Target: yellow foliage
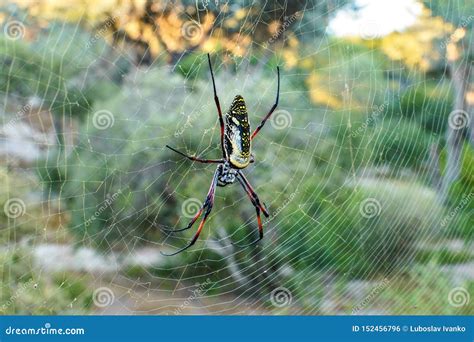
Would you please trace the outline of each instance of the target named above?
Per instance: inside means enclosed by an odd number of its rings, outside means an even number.
[[[313,103],[321,105],[325,105],[331,108],[336,109],[340,109],[343,105],[342,101],[335,96],[328,92],[327,87],[325,87],[319,76],[313,71],[306,80],[306,84],[309,90],[310,99]]]
[[[449,61],[455,61],[459,59],[460,54],[458,46],[454,43],[451,42],[447,45],[446,50],[446,56]]]
[[[224,26],[232,29],[238,27],[239,22],[238,21],[238,20],[234,18],[230,18],[226,20],[225,21]]]
[[[295,49],[292,50],[288,49],[284,49],[282,52],[282,56],[284,60],[286,68],[292,68],[296,66],[297,66],[299,58],[298,53],[299,52]]]
[[[237,20],[241,20],[241,19],[245,18],[245,17],[247,14],[247,10],[243,8],[239,9],[235,12],[235,17]]]
[[[293,33],[289,33],[288,36],[288,46],[291,48],[297,48],[299,45],[299,41]]]
[[[40,0],[31,1],[17,0],[12,0],[26,11],[40,23],[55,20],[65,21],[87,25],[92,29],[97,29],[106,23],[113,23],[102,30],[101,37],[105,39],[111,36],[111,29],[117,28],[133,41],[145,43],[152,56],[156,56],[163,50],[173,53],[196,47],[208,52],[223,50],[235,56],[244,56],[253,42],[253,38],[248,32],[254,32],[252,21],[246,19],[250,16],[255,17],[261,14],[258,8],[252,7],[247,7],[236,9],[232,16],[225,17],[222,27],[214,27],[215,16],[212,11],[197,16],[196,5],[184,5],[178,0],[171,2],[140,0]],[[288,67],[296,66],[298,59],[297,52],[284,50],[283,57]],[[297,50],[299,43],[295,36],[288,32],[288,39],[286,45],[281,43],[280,48],[287,45],[292,50]],[[283,25],[278,21],[272,21],[269,26],[269,33],[277,34]],[[222,13],[228,13],[233,10],[227,3],[219,6]],[[150,16],[145,12],[149,9],[154,13]],[[239,33],[228,33],[238,30]],[[266,39],[264,34],[260,39]]]
[[[474,104],[474,89],[470,89],[472,90],[467,91],[465,97],[466,101],[469,106],[473,106]]]
[[[394,32],[381,39],[381,49],[391,59],[400,61],[411,67],[420,69],[424,71],[428,70],[433,62],[440,59],[440,55],[434,43],[445,37],[449,33],[453,31],[452,25],[446,22],[441,17],[432,17],[430,11],[425,8],[422,14],[414,25],[403,32]]]
[[[166,46],[167,50],[175,52],[184,50],[185,46],[185,42],[182,38],[182,28],[185,23],[181,19],[176,12],[172,12],[166,16],[161,16],[156,19],[157,23],[160,28],[159,33],[161,39]],[[195,27],[199,35],[199,23],[188,21],[189,25],[190,31],[189,37],[194,37],[192,29]]]
[[[276,34],[280,28],[281,26],[281,25],[280,21],[276,20],[273,20],[268,26],[268,32],[272,35]]]

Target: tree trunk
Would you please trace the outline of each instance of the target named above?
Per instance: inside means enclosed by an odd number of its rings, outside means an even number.
[[[450,187],[458,178],[461,172],[461,158],[462,154],[464,129],[453,124],[451,119],[447,127],[446,144],[447,155],[446,164],[441,192],[442,199],[443,203],[447,200]],[[469,82],[470,66],[468,62],[463,59],[460,63],[450,62],[449,67],[455,92],[455,99],[453,111],[460,111],[467,112],[467,108],[465,98]]]
[[[438,191],[442,190],[441,189],[442,184],[440,172],[439,157],[439,151],[438,144],[432,144],[430,147],[428,169],[430,180],[431,185]]]

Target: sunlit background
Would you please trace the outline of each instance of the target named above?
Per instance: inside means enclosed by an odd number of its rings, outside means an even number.
[[[474,314],[474,167],[473,0],[417,0],[228,1],[14,0],[0,3],[0,176],[3,182],[0,191],[0,306],[2,314],[288,314],[292,315],[375,314]],[[256,245],[245,249],[233,245],[249,243],[258,237],[256,210],[239,184],[217,188],[215,205],[195,246],[173,257],[162,256],[188,244],[199,224],[186,231],[172,234],[167,230],[184,228],[203,205],[216,165],[194,163],[167,149],[167,144],[201,158],[220,158],[219,126],[206,54],[211,55],[219,98],[225,112],[237,93],[246,99],[251,127],[256,127],[275,101],[278,65],[281,71],[280,105],[252,143],[255,162],[243,171],[271,214],[263,219],[265,238]]]

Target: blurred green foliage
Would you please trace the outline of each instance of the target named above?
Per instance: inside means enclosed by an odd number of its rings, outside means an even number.
[[[24,315],[33,315],[78,314],[85,313],[92,303],[92,294],[87,286],[86,277],[77,274],[65,273],[49,275],[42,272],[36,272],[31,256],[23,249],[19,247],[14,250],[3,250],[0,254],[0,273],[1,277],[0,288],[0,300],[2,304],[0,307],[0,314],[5,315],[19,314]]]
[[[384,306],[390,308],[390,314],[399,315],[415,315],[428,313],[432,315],[472,315],[474,312],[474,302],[465,297],[474,290],[474,282],[466,280],[458,287],[454,287],[452,276],[447,272],[441,271],[436,259],[432,259],[427,265],[417,266],[412,269],[408,274],[401,276],[388,286],[386,290],[381,294],[381,299],[384,300]]]

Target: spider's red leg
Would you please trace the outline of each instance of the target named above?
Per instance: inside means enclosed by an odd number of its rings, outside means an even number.
[[[252,203],[262,211],[265,216],[265,217],[269,217],[269,214],[266,208],[261,203],[258,197],[258,196],[249,182],[243,173],[239,170],[237,171],[239,176],[241,176],[237,178],[240,182],[240,177],[244,184],[241,183],[247,193],[251,199],[252,200],[253,199]]]
[[[240,248],[243,248],[251,246],[257,243],[261,240],[263,239],[263,227],[260,214],[260,210],[256,205],[255,209],[256,208],[257,219],[259,232],[259,238],[252,242],[248,244],[242,245],[237,244],[233,243],[231,244],[233,245]]]
[[[197,231],[194,236],[192,240],[184,247],[180,249],[175,252],[168,254],[164,253],[160,251],[161,254],[165,256],[172,256],[180,253],[194,245],[194,244],[197,240],[200,234],[209,214],[210,213],[212,208],[212,203],[207,209],[204,215],[203,219],[200,224]]]
[[[221,159],[217,160],[218,159],[203,159],[191,156],[189,156],[184,153],[177,150],[173,148],[168,145],[166,145],[166,147],[179,154],[193,161],[195,161],[203,163],[222,163],[226,160]]]
[[[234,245],[240,248],[244,248],[255,244],[260,241],[263,237],[263,227],[261,217],[260,215],[261,207],[258,197],[251,187],[250,185],[243,175],[239,172],[240,177],[237,177],[237,179],[244,189],[256,210],[259,234],[259,238],[251,243],[245,245],[241,245],[232,243]],[[265,211],[267,218],[269,213]]]
[[[197,240],[207,219],[207,218],[211,211],[214,203],[215,195],[215,190],[216,188],[218,175],[220,170],[220,165],[216,170],[204,204],[199,211],[191,221],[190,223],[185,229],[177,230],[175,231],[180,231],[188,229],[193,225],[202,213],[205,207],[206,209],[203,218],[198,228],[198,229],[190,243],[184,247],[170,254],[167,254],[160,251],[161,254],[167,256],[172,256],[177,254],[187,249],[193,245]]]
[[[261,129],[264,125],[265,123],[270,117],[278,105],[279,100],[280,86],[280,73],[278,65],[277,67],[278,83],[277,87],[277,91],[276,100],[275,102],[268,113],[261,122],[260,124],[254,131],[251,135],[250,141],[251,140],[255,137],[255,136]]]
[[[219,121],[220,125],[220,132],[221,148],[223,153],[223,157],[227,160],[226,149],[225,151],[224,144],[224,122],[220,105],[219,99],[217,95],[216,87],[211,61],[209,53],[207,55],[213,86],[214,95],[214,99],[218,112]]]
[[[204,208],[205,208],[206,204],[207,203],[205,203],[198,212],[189,223],[185,228],[177,229],[176,230],[172,229],[161,228],[161,230],[172,233],[184,231],[190,229],[201,215]]]

